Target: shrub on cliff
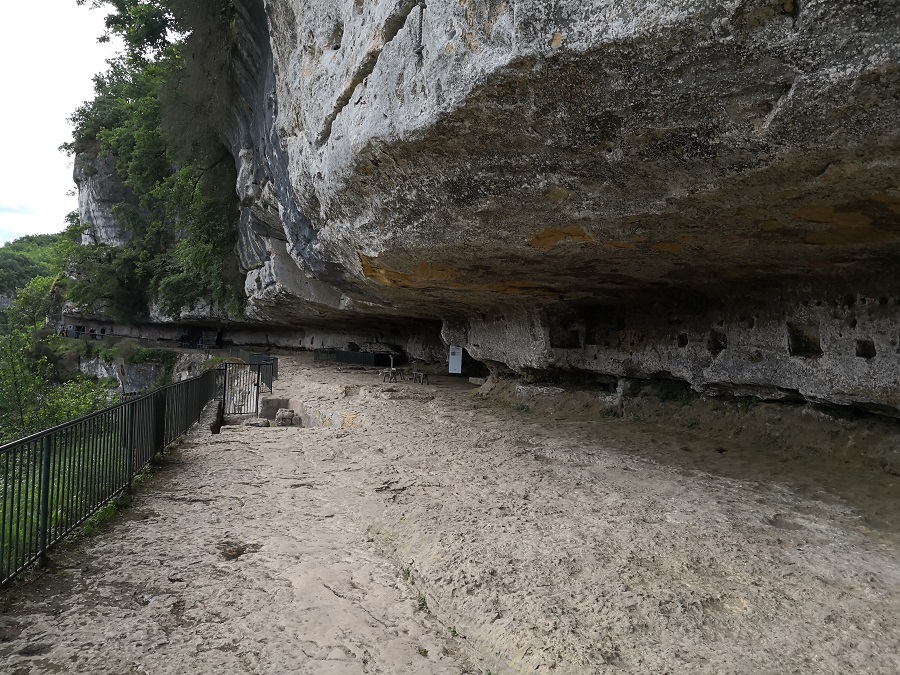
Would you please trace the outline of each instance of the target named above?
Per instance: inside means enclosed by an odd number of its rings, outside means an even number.
[[[95,98],[78,108],[71,119],[74,126],[73,141],[63,146],[68,152],[114,158],[117,175],[135,198],[124,200],[111,210],[120,227],[130,232],[132,238],[121,248],[98,245],[84,247],[84,251],[70,251],[70,268],[75,279],[70,298],[84,308],[101,306],[120,321],[127,321],[145,311],[153,299],[170,317],[207,299],[239,316],[244,308],[235,252],[237,208],[233,160],[216,133],[210,100],[223,100],[221,85],[214,77],[207,92],[198,91],[185,45],[192,35],[207,35],[209,30],[188,25],[186,16],[200,16],[184,7],[219,3],[184,3],[156,0],[96,0],[93,5],[109,5],[113,10],[106,21],[108,32],[123,36],[126,52],[111,62],[108,72],[95,77]],[[228,43],[218,45],[227,52]]]

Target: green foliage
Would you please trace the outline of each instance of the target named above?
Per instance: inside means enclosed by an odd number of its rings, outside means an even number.
[[[8,251],[4,246],[0,251],[0,295],[12,297],[25,280],[38,276],[46,272],[45,268],[19,252]]]
[[[49,274],[55,269],[54,260],[54,247],[60,235],[30,235],[7,243],[0,248],[0,295],[11,296],[31,279],[35,277]]]
[[[132,250],[119,249],[103,244],[98,244],[73,248],[67,261],[72,277],[68,292],[68,299],[85,312],[106,312],[119,322],[127,323],[144,308],[146,300],[146,294],[137,282],[135,270],[136,258]]]
[[[35,277],[51,275],[57,270],[55,250],[60,235],[51,235],[32,235],[23,237],[7,243],[0,248],[0,296],[14,297],[17,291]]]
[[[66,268],[75,274],[69,297],[84,311],[104,311],[123,323],[144,312],[153,299],[172,318],[201,301],[214,301],[235,315],[242,315],[243,305],[235,254],[237,206],[233,163],[217,132],[228,106],[226,67],[231,51],[226,24],[233,9],[230,2],[189,2],[185,0],[93,0],[93,6],[108,5],[107,34],[119,34],[126,44],[125,54],[110,62],[109,71],[94,78],[96,97],[78,108],[70,119],[74,127],[73,142],[62,145],[88,170],[94,157],[111,158],[128,194],[111,211],[120,226],[131,234],[131,240],[122,248],[97,245],[66,249]],[[206,55],[206,47],[220,55],[217,60]],[[204,49],[196,49],[202,36]]]
[[[199,372],[204,373],[209,370],[218,368],[224,362],[229,359],[229,357],[223,356],[215,356],[208,359],[199,365]]]
[[[36,340],[27,330],[13,329],[4,335],[0,335],[0,443],[8,442],[75,418],[106,406],[110,401],[110,391],[96,382],[86,379],[76,379],[57,386],[52,385],[51,364],[40,348],[51,338]]]
[[[7,311],[8,323],[13,328],[29,329],[35,331],[44,327],[55,301],[54,292],[58,281],[57,277],[38,276],[31,279],[25,286],[18,290],[15,301]]]
[[[85,377],[59,383],[56,371],[59,338],[44,330],[48,315],[52,314],[62,295],[59,277],[39,276],[33,278],[18,291],[16,298],[6,313],[8,324],[4,333],[0,337],[0,443],[16,439],[75,418],[103,407],[110,402],[110,389]]]
[[[54,249],[60,238],[60,234],[39,234],[37,235],[27,235],[6,243],[0,250],[17,253],[25,256],[34,262],[41,265],[46,271],[54,270]]]

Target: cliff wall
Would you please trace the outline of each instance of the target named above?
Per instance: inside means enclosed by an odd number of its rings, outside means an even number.
[[[247,323],[335,334],[390,333],[426,343],[460,344],[495,371],[512,370],[540,379],[579,372],[605,377],[660,377],[686,380],[699,390],[852,404],[891,414],[900,408],[900,269],[900,105],[900,3],[890,2],[785,1],[661,2],[494,0],[237,0],[239,41],[232,67],[238,93],[228,140],[237,168],[241,207],[239,253],[248,299]]]

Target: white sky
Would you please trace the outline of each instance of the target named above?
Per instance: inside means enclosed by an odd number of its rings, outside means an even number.
[[[25,235],[61,231],[65,226],[64,216],[77,208],[77,198],[65,193],[76,188],[72,178],[72,159],[57,149],[61,143],[71,140],[71,128],[66,120],[79,104],[93,97],[93,74],[107,70],[105,60],[111,57],[116,49],[114,45],[96,43],[102,33],[105,10],[76,5],[76,0],[44,0],[40,2],[5,2],[0,23],[0,133],[2,147],[0,166],[0,243]]]

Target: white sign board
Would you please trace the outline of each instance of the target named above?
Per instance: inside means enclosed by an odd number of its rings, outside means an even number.
[[[462,355],[463,349],[459,346],[451,345],[449,348],[449,373],[454,374],[460,374],[462,366]]]

